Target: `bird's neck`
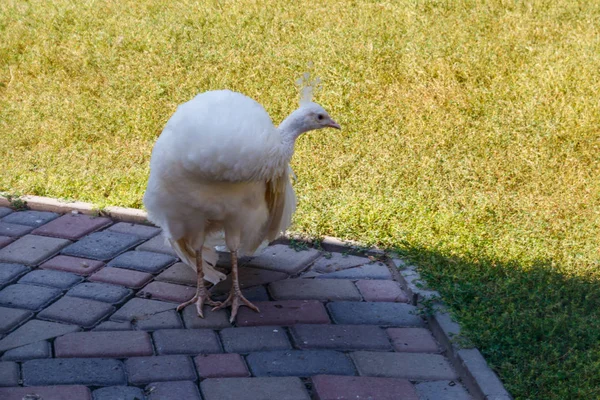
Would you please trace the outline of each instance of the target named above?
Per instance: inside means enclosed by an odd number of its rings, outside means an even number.
[[[296,110],[285,119],[277,128],[281,138],[281,155],[286,158],[288,163],[293,154],[294,150],[295,141],[302,133],[306,132],[306,127],[298,110]]]

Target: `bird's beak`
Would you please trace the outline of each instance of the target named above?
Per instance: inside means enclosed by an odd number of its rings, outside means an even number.
[[[332,119],[330,119],[329,123],[325,126],[333,128],[340,130],[341,130],[341,126]]]

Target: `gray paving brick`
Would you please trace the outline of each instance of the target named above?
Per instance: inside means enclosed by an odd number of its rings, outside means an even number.
[[[97,217],[87,215],[68,213],[44,225],[37,228],[33,233],[38,235],[65,238],[71,240],[76,240],[88,234],[112,223],[112,222],[109,218]]]
[[[354,399],[400,400],[419,400],[418,396],[413,385],[408,380],[392,378],[364,377],[323,375],[312,377],[313,387],[319,400]]]
[[[387,336],[384,330],[376,326],[363,325],[321,325],[308,324],[304,325],[296,325],[291,328],[292,337],[299,348],[314,349],[353,350],[391,350],[391,346]]]
[[[136,247],[136,250],[167,254],[172,256],[177,257],[176,253],[171,247],[171,246],[166,243],[163,235],[158,235]]]
[[[52,287],[60,289],[67,289],[80,282],[84,279],[77,275],[65,272],[49,270],[35,270],[23,276],[18,282],[19,283]]]
[[[61,254],[77,257],[88,258],[96,260],[105,261],[109,260],[138,244],[141,240],[139,237],[110,231],[103,231],[90,234],[77,242],[69,246],[62,250]]]
[[[163,329],[179,329],[184,327],[178,313],[174,310],[168,310],[155,314],[156,315],[147,316],[135,321],[135,325],[137,329],[141,330],[152,331]]]
[[[168,266],[174,263],[177,259],[172,256],[164,254],[142,251],[130,251],[120,255],[108,263],[108,266],[131,269],[154,274],[159,272]]]
[[[26,235],[5,247],[0,250],[0,261],[12,263],[24,264],[30,266],[36,266],[60,251],[64,247],[69,245],[71,242],[65,239],[61,239],[32,235]]]
[[[154,355],[153,349],[149,333],[137,331],[97,331],[95,332],[76,332],[67,334],[56,339],[54,343],[55,357],[60,358],[93,358],[97,357],[106,358],[119,358]]]
[[[194,361],[198,375],[202,378],[239,377],[248,377],[250,374],[243,359],[239,354],[228,353],[226,354],[201,354],[195,357]]]
[[[437,353],[439,352],[438,345],[429,329],[423,328],[387,328],[387,333],[391,340],[395,350],[401,352]]]
[[[318,259],[312,266],[310,270],[319,273],[328,273],[342,270],[370,263],[368,258],[350,255],[346,255],[334,252],[326,254]]]
[[[138,236],[144,239],[149,239],[161,233],[160,229],[152,226],[137,224],[126,222],[119,222],[109,227],[108,230],[117,232],[127,234]]]
[[[2,361],[23,361],[33,359],[37,359],[50,358],[52,355],[51,346],[49,342],[44,340],[34,343],[6,351],[2,357]]]
[[[0,218],[2,218],[8,215],[9,214],[13,213],[13,210],[11,208],[5,207],[0,207]]]
[[[197,378],[191,359],[187,356],[181,355],[167,355],[163,356],[143,357],[128,358],[125,362],[130,384],[137,385],[155,382],[172,381],[186,380],[195,381]]]
[[[65,296],[43,310],[38,314],[38,318],[48,320],[73,324],[81,326],[85,328],[91,328],[114,311],[114,307],[108,304],[87,299]]]
[[[201,390],[205,400],[223,400],[227,399],[244,400],[271,399],[284,400],[310,400],[310,397],[304,385],[300,379],[296,377],[287,377],[273,378],[264,377],[260,378],[225,378],[207,379],[201,382]]]
[[[84,282],[74,287],[68,291],[66,295],[69,296],[83,298],[114,304],[120,303],[133,294],[133,291],[127,288],[120,286],[102,283]]]
[[[126,380],[125,370],[122,362],[112,359],[84,359],[73,358],[69,359],[55,359],[33,360],[24,362],[22,367],[24,384],[28,386],[59,385],[65,385],[78,384],[92,386],[108,386],[125,384]]]
[[[145,389],[148,394],[148,400],[201,400],[200,394],[196,383],[191,381],[178,381],[176,382],[157,382],[147,385]]]
[[[315,300],[328,301],[351,300],[360,301],[362,298],[357,288],[351,280],[325,280],[303,279],[287,279],[269,284],[269,290],[274,299],[279,300]]]
[[[212,307],[206,305],[203,309],[204,318],[200,318],[197,313],[196,306],[197,305],[193,304],[184,308],[182,312],[183,320],[187,328],[196,329],[206,328],[217,329],[227,328],[232,326],[229,320],[229,311],[225,309],[214,311],[212,311]]]
[[[47,386],[25,387],[20,387],[0,388],[0,399],[5,400],[27,400],[31,399],[48,400],[92,400],[91,392],[87,387],[79,385],[70,385],[66,386]]]
[[[6,362],[0,362],[0,386],[17,386],[19,382],[19,367],[17,363],[5,361]]]
[[[129,322],[128,321],[124,322],[106,321],[101,323],[92,330],[95,331],[116,331],[133,330],[133,325]]]
[[[386,302],[402,302],[406,303],[409,301],[408,296],[404,291],[402,291],[398,282],[391,280],[358,280],[356,285],[365,301]]]
[[[225,351],[231,353],[247,353],[263,351],[278,350],[289,350],[292,348],[284,328],[275,326],[262,326],[258,327],[240,327],[223,329],[220,333],[221,338]]]
[[[31,270],[29,268],[20,264],[4,263],[0,263],[0,287],[13,281],[20,276]]]
[[[302,251],[298,251],[286,245],[275,245],[268,247],[259,255],[251,259],[248,265],[252,267],[267,269],[286,273],[290,275],[294,275],[299,273],[310,265],[310,263],[321,255],[316,249],[309,249]]]
[[[156,280],[170,283],[181,284],[195,286],[197,281],[197,275],[195,271],[191,268],[182,262],[178,262],[168,268],[157,276]]]
[[[196,287],[175,284],[164,282],[158,282],[154,281],[146,285],[142,290],[138,291],[137,296],[144,298],[174,302],[178,304],[182,303],[190,299],[196,294]]]
[[[458,378],[458,376],[449,363],[443,356],[436,354],[411,353],[377,352],[359,351],[350,354],[360,375],[365,376],[403,378],[413,380],[453,380]]]
[[[287,274],[280,272],[249,267],[245,267],[239,269],[239,275],[240,287],[243,289],[266,284],[288,278]],[[230,292],[232,283],[230,274],[226,279],[220,282],[211,289],[211,293],[217,295]]]
[[[170,310],[174,310],[177,306],[176,304],[153,300],[137,298],[132,298],[120,308],[117,312],[112,315],[110,319],[114,321],[138,321],[144,319],[148,319],[150,316]]]
[[[418,392],[420,400],[471,400],[471,397],[462,385],[454,381],[434,381],[430,382],[423,382],[415,384],[416,391]]]
[[[26,321],[33,316],[33,313],[29,311],[18,309],[4,307],[0,307],[0,334],[7,333],[14,329]]]
[[[15,284],[6,287],[0,291],[0,304],[10,307],[13,307],[35,311],[39,310],[61,295],[62,293],[59,289],[49,288],[37,286],[21,284]]]
[[[62,324],[52,322],[35,320],[32,320],[27,322],[0,340],[0,352],[19,347],[29,344],[63,335],[64,334],[80,330],[78,326]]]
[[[158,330],[153,333],[154,343],[158,354],[162,355],[175,354],[184,354],[193,355],[202,354],[221,353],[222,351],[219,340],[216,334],[213,330],[205,329],[170,329],[166,330]]]
[[[381,279],[383,280],[392,279],[392,276],[387,266],[381,263],[375,263],[373,264],[369,264],[358,267],[351,268],[329,273],[323,274],[317,277],[320,279],[350,279],[354,280],[363,279]]]
[[[32,226],[33,227],[38,227],[47,223],[59,217],[59,214],[51,212],[35,211],[30,210],[26,211],[21,211],[12,213],[3,218],[2,217],[2,222]]]
[[[34,228],[30,226],[13,224],[4,222],[0,222],[0,235],[6,236],[8,237],[17,238],[31,232]]]
[[[254,302],[255,301],[266,301],[270,300],[266,287],[261,285],[262,286],[255,286],[247,288],[242,290],[243,295],[250,301]],[[219,301],[224,301],[228,297],[229,293],[225,293],[213,296],[213,299]]]
[[[258,313],[246,307],[240,308],[236,321],[237,326],[287,326],[302,323],[326,324],[330,322],[329,317],[322,303],[315,300],[289,300],[285,301],[253,302],[261,310]]]
[[[349,358],[343,353],[329,350],[290,350],[286,351],[279,351],[257,352],[249,354],[246,358],[248,364],[251,371],[254,376],[300,376],[304,377],[323,374],[342,375],[355,375],[356,373],[353,365]]]
[[[331,302],[327,306],[334,322],[340,324],[363,324],[387,326],[423,326],[424,322],[419,316],[415,315],[416,307],[407,304],[399,303],[375,302],[343,302]]]
[[[145,400],[144,392],[140,389],[136,387],[128,386],[110,386],[95,390],[93,393],[93,400]]]

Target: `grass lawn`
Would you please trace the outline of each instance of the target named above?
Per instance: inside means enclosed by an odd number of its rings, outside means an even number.
[[[440,291],[469,335],[517,399],[600,399],[600,2],[567,0],[514,1],[452,0],[358,1],[218,1],[2,0],[0,10],[0,191],[12,194],[31,194],[92,202],[99,205],[141,206],[152,145],[177,105],[208,89],[228,88],[245,93],[263,104],[277,124],[296,107],[299,96],[294,83],[311,62],[324,87],[317,98],[345,130],[314,132],[300,138],[293,161],[299,205],[293,230],[311,235],[331,235],[395,249],[415,261],[432,286]]]

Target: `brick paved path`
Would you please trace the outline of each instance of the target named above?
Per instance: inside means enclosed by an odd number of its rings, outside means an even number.
[[[307,250],[298,252],[285,245],[270,246],[261,256],[245,260],[239,274],[246,296],[261,309],[260,315],[243,306],[233,327],[228,320],[228,310],[205,311],[206,319],[197,318],[193,304],[177,314],[176,305],[194,294],[195,273],[178,260],[154,227],[113,221],[107,218],[33,211],[14,212],[0,206],[0,400],[31,398],[112,400],[117,399],[297,400],[312,399],[407,399],[456,400],[471,399],[422,319],[417,314],[386,265],[361,257]],[[222,297],[229,290],[229,279],[212,288],[213,293]],[[228,267],[225,253],[218,265]]]

